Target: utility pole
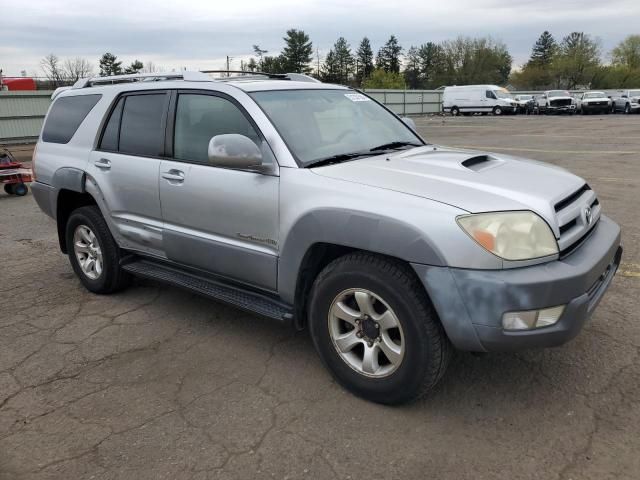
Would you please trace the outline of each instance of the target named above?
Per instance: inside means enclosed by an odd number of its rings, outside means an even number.
[[[230,60],[234,60],[232,59],[234,58],[227,55],[226,58],[226,63],[227,77],[230,77],[230,72],[229,74],[230,66]]]

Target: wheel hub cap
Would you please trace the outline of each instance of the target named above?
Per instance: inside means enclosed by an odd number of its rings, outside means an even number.
[[[391,374],[399,367],[403,359],[405,351],[405,344],[402,328],[397,316],[385,301],[378,295],[370,291],[362,289],[349,289],[340,293],[333,301],[328,314],[328,324],[330,337],[337,352],[341,359],[357,372],[368,377],[383,377]]]

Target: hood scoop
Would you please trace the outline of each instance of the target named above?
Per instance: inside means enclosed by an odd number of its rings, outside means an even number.
[[[502,163],[502,161],[496,158],[485,154],[474,156],[461,162],[461,165],[470,170],[477,172],[482,171]]]

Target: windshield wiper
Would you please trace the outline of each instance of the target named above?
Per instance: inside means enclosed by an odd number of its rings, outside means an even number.
[[[371,148],[370,151],[371,152],[383,150],[394,149],[407,146],[413,146],[418,147],[423,145],[415,142],[399,141],[394,141]]]
[[[311,167],[315,167],[333,164],[339,163],[341,162],[371,155],[370,150],[365,152],[355,152],[339,154],[316,160],[306,165],[307,168]]]

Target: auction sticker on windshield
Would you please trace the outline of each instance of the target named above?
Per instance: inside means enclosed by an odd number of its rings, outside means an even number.
[[[370,101],[370,99],[364,95],[363,95],[359,93],[348,93],[343,95],[354,102],[369,101]]]

